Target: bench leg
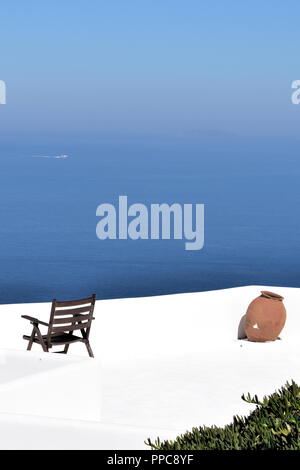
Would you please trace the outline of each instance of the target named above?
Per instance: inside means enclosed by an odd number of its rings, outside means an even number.
[[[88,353],[90,357],[94,358],[94,355],[91,347],[89,342],[84,343],[86,344],[86,346]]]
[[[36,331],[37,337],[42,347],[44,352],[49,352],[48,347],[44,341],[39,329],[37,325],[35,325],[35,329]]]
[[[32,347],[34,340],[33,342],[35,335],[35,329],[33,328],[31,336],[29,342],[28,341],[27,351],[30,351]]]

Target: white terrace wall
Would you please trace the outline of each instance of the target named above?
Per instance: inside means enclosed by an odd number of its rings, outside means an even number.
[[[127,361],[153,360],[166,356],[179,356],[214,349],[222,349],[237,340],[239,322],[251,300],[257,296],[264,289],[276,292],[284,296],[284,301],[287,311],[287,323],[281,335],[282,341],[298,342],[300,330],[300,289],[262,286],[247,286],[245,287],[207,292],[151,297],[97,301],[95,312],[96,319],[91,332],[91,343],[97,358],[106,364]],[[30,324],[19,317],[23,314],[29,314],[45,320],[49,319],[50,303],[37,304],[0,305],[0,318],[7,322],[7,313],[11,319],[9,327],[0,330],[0,347],[19,349],[25,349],[26,345],[21,336],[30,330]],[[70,354],[86,355],[85,345],[77,344],[70,347]]]
[[[98,345],[101,349],[101,355],[108,361],[134,360],[147,358],[154,359],[164,356],[173,356],[200,352],[212,349],[222,349],[237,340],[238,328],[241,318],[245,313],[248,305],[252,299],[259,295],[263,287],[250,286],[241,288],[207,292],[134,299],[125,299],[100,302],[97,308],[97,317],[100,321],[97,327],[97,337]],[[281,335],[283,341],[298,341],[300,330],[300,289],[284,288],[271,288],[284,296],[287,313],[287,320],[286,325]]]

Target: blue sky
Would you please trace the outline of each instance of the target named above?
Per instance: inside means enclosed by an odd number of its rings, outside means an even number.
[[[0,132],[11,134],[22,132],[29,134],[41,133],[80,134],[122,133],[136,134],[269,136],[298,137],[300,128],[300,106],[291,105],[291,81],[300,78],[299,32],[300,4],[294,0],[245,0],[179,0],[42,0],[5,0],[1,2],[0,27],[0,78],[7,82],[7,105],[0,107]]]

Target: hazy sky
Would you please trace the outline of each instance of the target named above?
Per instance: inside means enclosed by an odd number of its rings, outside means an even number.
[[[0,78],[7,83],[7,105],[0,105],[0,134],[22,131],[26,133],[47,132],[91,134],[96,133],[150,133],[194,135],[219,135],[300,136],[300,106],[291,105],[291,82],[300,78],[300,4],[298,0],[88,0],[2,0],[0,10]]]

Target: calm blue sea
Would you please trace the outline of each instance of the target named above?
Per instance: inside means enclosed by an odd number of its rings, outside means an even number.
[[[45,301],[81,297],[95,292],[100,299],[210,290],[249,284],[300,286],[300,143],[296,141],[262,140],[251,141],[235,138],[197,139],[145,138],[119,138],[59,141],[1,142],[0,147],[0,214],[1,218],[0,241],[0,303]],[[130,203],[205,203],[205,245],[202,251],[185,251],[183,240],[111,240],[101,241],[96,238],[96,207],[103,202],[116,203],[119,195],[127,195]],[[69,154],[69,159],[33,158],[37,156]]]

